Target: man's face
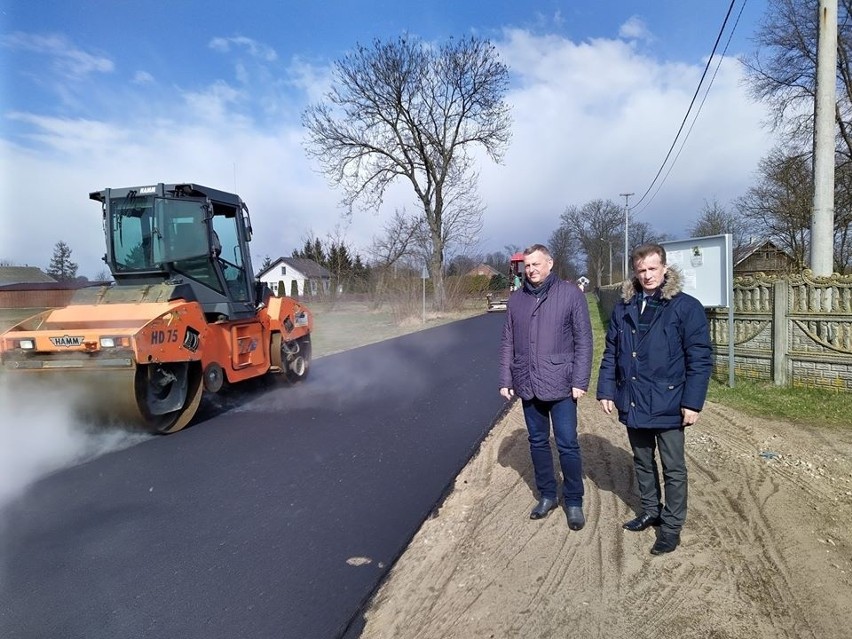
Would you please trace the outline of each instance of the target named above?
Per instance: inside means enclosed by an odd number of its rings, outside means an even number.
[[[536,251],[524,257],[524,265],[526,277],[532,284],[537,285],[544,281],[550,273],[553,265],[553,259],[547,256],[540,251]]]
[[[634,261],[634,271],[643,289],[646,294],[651,294],[662,285],[668,267],[662,264],[660,256],[656,252],[642,259]]]

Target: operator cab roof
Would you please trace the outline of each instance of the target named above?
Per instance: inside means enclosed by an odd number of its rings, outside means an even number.
[[[118,198],[126,197],[132,193],[133,196],[155,195],[161,197],[171,197],[208,198],[225,204],[229,204],[238,208],[242,206],[242,201],[237,195],[201,185],[190,183],[179,183],[173,184],[157,183],[159,184],[116,188],[111,188],[89,193],[90,199],[103,202],[106,198],[109,191],[109,197]]]

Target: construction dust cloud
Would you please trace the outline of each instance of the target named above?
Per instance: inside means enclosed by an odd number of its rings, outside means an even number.
[[[52,387],[31,387],[21,383],[0,379],[0,498],[0,516],[7,505],[23,495],[28,486],[57,470],[87,461],[103,454],[131,446],[150,436],[112,428],[97,427],[81,421],[73,415],[74,396],[67,389]]]

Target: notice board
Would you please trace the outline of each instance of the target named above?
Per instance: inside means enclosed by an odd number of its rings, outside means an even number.
[[[733,268],[732,239],[731,234],[718,235],[663,242],[659,243],[666,249],[668,266],[676,266],[681,273],[683,281],[683,291],[697,298],[706,307],[732,307]]]

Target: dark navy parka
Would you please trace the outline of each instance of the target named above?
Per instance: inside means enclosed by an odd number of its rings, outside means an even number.
[[[606,336],[606,343],[598,378],[597,399],[613,400],[618,411],[619,420],[630,428],[679,428],[682,424],[681,407],[697,411],[703,408],[712,368],[712,350],[704,306],[696,299],[682,292],[681,277],[676,269],[670,267],[661,290],[661,304],[645,334],[640,336],[638,325],[641,287],[636,279],[625,284],[621,300],[614,308]]]
[[[506,321],[503,328],[500,353],[499,382],[501,388],[513,388],[516,394],[526,400],[536,398],[546,401],[561,400],[572,396],[572,387],[588,390],[590,378],[593,343],[588,307],[585,295],[575,284],[563,281],[551,273],[554,280],[549,289],[539,298],[523,288],[513,293],[508,300]]]

